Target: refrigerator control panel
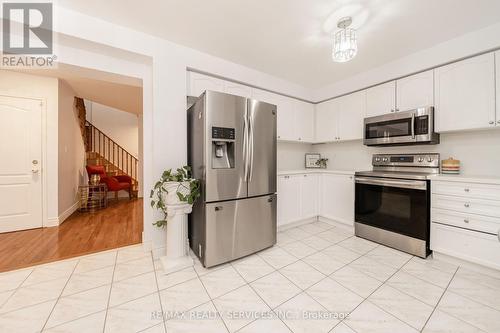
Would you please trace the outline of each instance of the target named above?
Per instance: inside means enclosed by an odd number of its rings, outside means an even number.
[[[212,139],[227,140],[235,140],[235,129],[233,128],[216,127],[212,127]]]

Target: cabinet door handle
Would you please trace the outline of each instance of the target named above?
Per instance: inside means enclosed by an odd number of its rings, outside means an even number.
[[[500,242],[500,228],[497,233],[497,237]]]
[[[470,205],[469,203],[465,203],[464,205],[467,209],[468,207],[469,209]]]
[[[464,223],[469,223],[469,219],[464,219]]]
[[[489,121],[489,124],[492,125],[496,122],[493,121]]]
[[[470,189],[469,188],[465,188],[464,191],[466,192],[470,192]]]

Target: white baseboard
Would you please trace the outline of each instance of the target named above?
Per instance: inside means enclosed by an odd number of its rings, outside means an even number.
[[[339,228],[344,229],[354,234],[354,222],[349,223],[348,221],[343,221],[337,220],[322,216],[319,216],[318,219],[319,221],[327,223]]]
[[[438,260],[446,262],[463,267],[464,268],[474,271],[487,275],[497,278],[500,278],[500,270],[490,267],[485,266],[475,263],[461,259],[457,257],[445,254],[439,252],[433,251],[432,257]]]
[[[59,224],[59,218],[57,217],[53,217],[55,218],[48,218],[46,224],[43,225],[43,227],[51,227],[58,226]]]
[[[345,221],[343,220],[338,220],[323,216],[319,216],[313,217],[278,226],[278,232],[283,231],[303,225],[318,221],[324,222],[346,230],[354,234],[354,222]]]
[[[310,218],[293,222],[281,225],[278,225],[277,230],[278,228],[278,232],[284,231],[290,229],[303,225],[308,224],[314,222],[318,220],[318,217],[313,217],[311,218]]]
[[[47,225],[43,226],[45,227],[52,227],[61,225],[64,221],[76,211],[78,210],[80,202],[78,201],[71,206],[56,218],[51,218],[47,219]]]

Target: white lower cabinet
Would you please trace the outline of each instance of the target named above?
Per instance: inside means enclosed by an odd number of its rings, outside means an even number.
[[[283,225],[291,223],[300,219],[300,187],[301,175],[286,175],[278,177],[277,187],[278,195],[277,219],[278,225]]]
[[[354,221],[354,178],[352,175],[334,174],[321,174],[319,200],[319,215],[332,220],[350,225],[353,225]]]
[[[500,195],[500,185],[490,184],[457,182],[437,181],[432,181],[431,216],[431,250],[451,256],[500,270]]]
[[[278,177],[278,225],[283,225],[312,218],[318,215],[318,174],[297,174],[293,175],[284,175]]]
[[[300,202],[301,206],[300,219],[307,219],[312,218],[318,215],[318,174],[303,174],[300,183],[300,190],[301,198]]]
[[[436,223],[432,223],[431,228],[431,249],[434,251],[475,263],[496,269],[500,269],[500,241],[497,235],[468,230],[440,224]]]

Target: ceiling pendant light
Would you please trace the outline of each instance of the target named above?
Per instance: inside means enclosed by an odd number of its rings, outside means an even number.
[[[337,27],[342,30],[338,30],[334,35],[332,57],[334,62],[345,62],[349,61],[355,57],[357,53],[357,44],[356,31],[349,27],[352,22],[352,17],[344,17],[338,21]]]

